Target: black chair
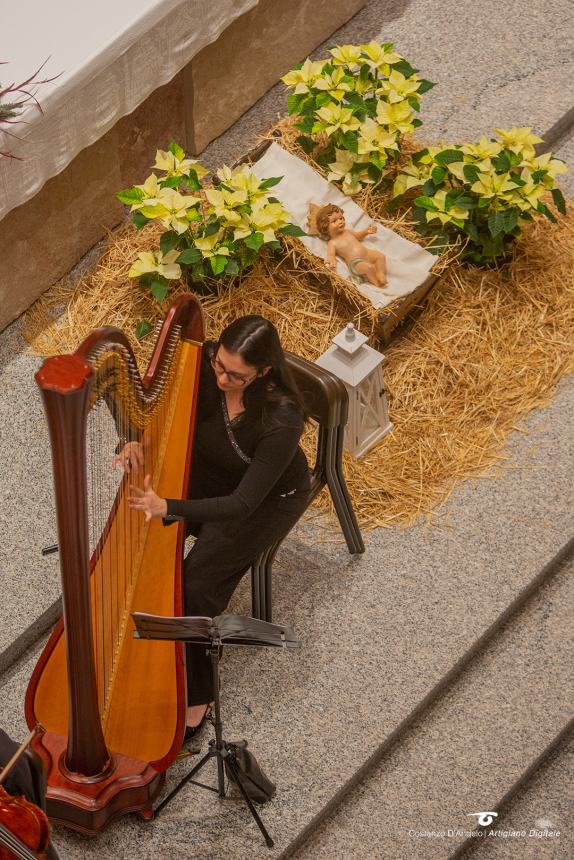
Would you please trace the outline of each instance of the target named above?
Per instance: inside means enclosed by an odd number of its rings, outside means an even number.
[[[350,554],[363,553],[365,549],[360,530],[354,513],[342,471],[342,455],[345,427],[348,415],[348,394],[343,382],[328,371],[292,353],[286,353],[287,363],[304,397],[310,416],[318,425],[316,456],[311,473],[311,487],[308,502],[308,506],[322,488],[327,484]],[[252,587],[252,616],[265,621],[272,622],[272,565],[281,542],[277,542],[258,557],[251,567]]]

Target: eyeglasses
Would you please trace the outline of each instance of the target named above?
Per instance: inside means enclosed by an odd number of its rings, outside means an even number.
[[[243,386],[252,381],[260,374],[257,372],[250,377],[247,377],[242,374],[232,371],[227,370],[220,360],[215,356],[210,359],[211,365],[217,375],[225,374],[230,381],[240,386]]]

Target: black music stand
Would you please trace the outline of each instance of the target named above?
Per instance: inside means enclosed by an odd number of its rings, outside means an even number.
[[[224,761],[261,832],[268,847],[273,847],[274,843],[266,829],[241,781],[235,751],[240,744],[224,741],[219,688],[219,664],[220,648],[223,644],[262,647],[298,648],[300,644],[291,627],[266,622],[245,616],[221,615],[214,618],[204,617],[170,617],[150,615],[146,613],[134,612],[132,616],[136,627],[134,638],[159,639],[206,645],[206,649],[211,658],[214,694],[214,717],[215,739],[210,740],[208,752],[162,801],[154,812],[156,816],[188,782],[217,793],[221,797],[225,796],[225,782]],[[192,779],[210,759],[215,757],[217,761],[218,787],[216,788],[198,782]]]

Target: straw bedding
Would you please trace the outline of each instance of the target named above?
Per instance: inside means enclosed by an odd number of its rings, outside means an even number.
[[[480,475],[495,476],[507,461],[503,441],[529,411],[548,404],[561,377],[574,371],[574,272],[574,213],[560,218],[558,225],[542,222],[530,225],[516,248],[512,262],[503,269],[479,270],[452,260],[425,304],[401,336],[386,349],[385,378],[393,431],[359,462],[345,455],[345,473],[361,527],[412,525],[422,517],[440,524],[436,511],[459,481]],[[285,347],[313,360],[328,347],[332,338],[353,317],[370,328],[370,321],[343,290],[327,291],[309,269],[300,268],[291,242],[281,259],[262,257],[247,276],[201,299],[211,337],[236,316],[256,311],[275,322]],[[138,234],[130,224],[112,234],[96,269],[84,275],[77,285],[65,280],[44,295],[27,315],[27,334],[34,350],[43,354],[72,351],[95,326],[116,325],[131,334],[138,319],[157,320],[163,313],[148,293],[126,278],[136,251],[156,246],[158,230],[151,224]],[[139,344],[133,339],[138,359],[143,366],[150,352],[152,337]],[[326,513],[330,505],[326,493],[317,502],[319,512]]]

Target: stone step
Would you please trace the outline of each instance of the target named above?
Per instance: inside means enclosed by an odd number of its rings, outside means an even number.
[[[401,860],[410,856],[426,860],[460,857],[457,849],[481,838],[468,836],[477,823],[476,812],[496,812],[528,768],[544,752],[571,717],[574,682],[571,623],[574,606],[574,553],[540,589],[506,625],[484,652],[470,664],[461,678],[407,731],[384,759],[357,787],[298,852],[285,851],[282,857],[312,860],[339,858]],[[523,858],[523,845],[541,845],[541,839],[562,850],[559,838],[529,836],[530,829],[541,831],[535,820],[548,817],[542,812],[526,826],[526,836],[507,836],[508,828],[494,822],[498,836],[485,836],[483,840],[514,838],[514,856]],[[555,821],[555,830],[568,829],[568,823]],[[552,856],[570,856],[565,851]]]
[[[569,737],[564,739],[530,779],[516,794],[498,818],[498,828],[507,831],[525,831],[529,834],[532,829],[538,832],[526,839],[522,837],[482,838],[473,840],[460,855],[460,860],[513,860],[518,856],[523,860],[559,860],[574,857],[573,801],[574,793],[574,733],[570,730]],[[560,836],[549,836],[558,831]]]

